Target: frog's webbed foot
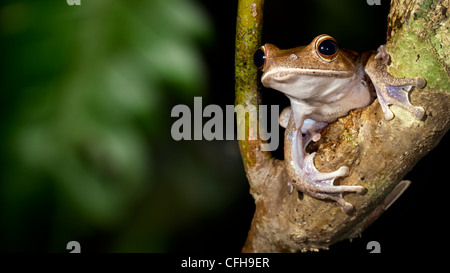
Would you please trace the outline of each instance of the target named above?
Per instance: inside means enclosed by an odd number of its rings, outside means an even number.
[[[315,153],[311,154],[305,154],[305,158],[303,170],[309,184],[302,186],[304,186],[303,190],[313,197],[320,199],[329,199],[337,202],[345,213],[348,213],[353,210],[353,205],[345,201],[342,195],[346,192],[354,192],[362,195],[366,190],[363,186],[349,186],[341,185],[337,186],[333,184],[336,178],[348,176],[349,172],[349,168],[346,166],[342,166],[336,171],[328,173],[322,173],[315,167],[314,162]]]
[[[291,117],[287,129],[288,135],[287,135],[289,142],[287,146],[285,142],[285,160],[290,181],[288,184],[290,194],[294,188],[317,199],[323,199],[332,200],[336,202],[341,206],[343,211],[347,213],[353,209],[353,205],[345,201],[342,194],[346,192],[354,192],[361,194],[365,192],[365,188],[361,186],[352,186],[334,185],[334,180],[339,177],[344,177],[348,175],[349,171],[348,167],[344,166],[333,172],[327,173],[320,172],[314,165],[314,160],[315,153],[310,154],[306,153],[304,149],[310,140],[317,141],[320,137],[320,130],[328,124],[322,122],[318,122],[308,119],[304,120],[301,130],[295,128],[293,120]]]
[[[386,66],[390,61],[390,57],[386,50],[385,46],[380,46],[376,55],[367,62],[366,71],[370,77],[375,88],[379,102],[383,110],[385,119],[390,120],[395,116],[389,108],[389,105],[395,105],[404,109],[413,114],[415,118],[420,119],[422,118],[425,112],[423,107],[412,105],[409,100],[408,93],[414,85],[415,87],[422,88],[426,86],[426,81],[423,77],[409,78],[395,78],[387,72]]]
[[[404,109],[410,112],[417,119],[422,119],[425,112],[423,107],[417,106],[413,106],[410,102],[408,96],[408,91],[410,91],[413,86],[418,86],[416,87],[422,88],[427,84],[424,78],[418,77],[420,78],[407,78],[401,79],[391,78],[394,80],[389,83],[374,84],[379,102],[383,110],[385,119],[388,120],[392,119],[395,116],[389,108],[389,105],[395,105]]]

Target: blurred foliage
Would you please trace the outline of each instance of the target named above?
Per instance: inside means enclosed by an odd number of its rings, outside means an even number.
[[[229,171],[202,167],[204,163],[214,161],[211,155],[197,150],[195,144],[184,145],[170,140],[170,111],[174,97],[183,102],[192,101],[192,97],[204,94],[207,74],[199,49],[199,42],[205,44],[212,39],[211,21],[196,2],[185,0],[81,1],[82,6],[68,6],[65,0],[41,1],[24,0],[20,1],[4,1],[0,4],[1,42],[1,117],[0,251],[64,251],[68,240],[79,240],[82,246],[95,251],[167,251],[168,234],[178,231],[176,226],[189,220],[190,214],[200,207],[207,210],[215,209],[233,194],[233,188],[225,184],[226,176],[216,181],[217,173]],[[89,239],[90,247],[82,243]]]

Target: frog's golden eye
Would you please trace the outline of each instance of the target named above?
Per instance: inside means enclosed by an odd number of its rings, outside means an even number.
[[[316,52],[319,58],[326,62],[331,62],[337,59],[339,52],[339,48],[336,40],[330,36],[326,35],[322,35],[316,40],[315,47]]]
[[[266,57],[264,46],[263,46],[257,50],[254,55],[254,63],[257,67],[259,70],[263,71],[264,69]]]

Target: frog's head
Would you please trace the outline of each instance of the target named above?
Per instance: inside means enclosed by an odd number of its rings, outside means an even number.
[[[295,97],[292,93],[296,90],[307,88],[316,88],[325,85],[340,83],[345,84],[354,75],[357,68],[356,61],[358,57],[357,53],[348,50],[340,49],[336,40],[328,35],[325,34],[317,36],[308,46],[301,46],[290,49],[280,49],[272,44],[266,44],[256,51],[254,57],[255,64],[263,73],[261,80],[264,86],[279,90],[284,93]]]

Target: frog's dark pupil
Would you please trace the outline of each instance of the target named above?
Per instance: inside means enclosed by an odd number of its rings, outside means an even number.
[[[254,63],[259,69],[263,68],[265,61],[265,54],[263,50],[261,49],[259,49],[255,52],[254,57]]]
[[[326,55],[332,55],[336,53],[338,49],[338,47],[335,41],[331,40],[324,40],[324,41],[320,43],[318,50],[321,54]]]

